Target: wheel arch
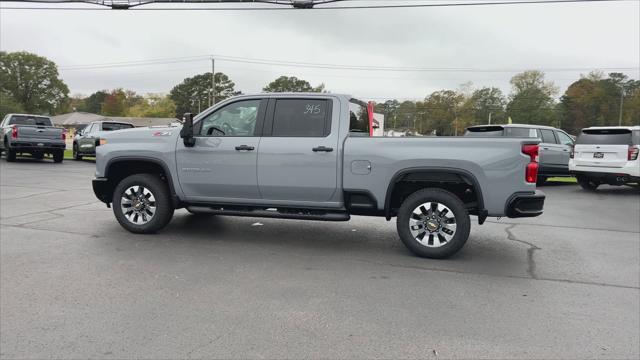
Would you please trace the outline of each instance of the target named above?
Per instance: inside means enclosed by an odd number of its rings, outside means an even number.
[[[388,186],[385,198],[384,213],[387,220],[391,219],[397,209],[395,201],[401,199],[394,199],[394,195],[402,194],[407,195],[421,189],[429,187],[450,190],[452,189],[452,185],[461,184],[472,190],[474,197],[470,198],[475,200],[475,207],[469,212],[478,216],[481,225],[487,217],[487,212],[484,206],[484,201],[481,187],[479,182],[474,174],[469,171],[457,168],[437,167],[413,167],[411,168],[401,169],[394,174]],[[412,184],[407,190],[408,194],[399,193],[400,189],[408,184]],[[456,194],[466,205],[472,202],[466,200],[456,193]]]
[[[123,179],[131,175],[148,173],[153,174],[157,174],[167,185],[173,204],[177,207],[180,202],[175,189],[175,185],[173,181],[169,167],[165,162],[159,159],[148,157],[127,156],[123,157],[118,157],[110,159],[106,164],[103,177],[108,180],[101,187],[99,191],[94,188],[94,191],[100,200],[106,203],[110,203],[113,196],[113,192],[118,183]]]

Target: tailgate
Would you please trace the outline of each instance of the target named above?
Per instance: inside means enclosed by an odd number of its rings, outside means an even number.
[[[574,154],[574,162],[576,166],[586,166],[597,167],[618,168],[622,167],[626,164],[628,155],[628,145],[575,145]]]
[[[18,126],[18,139],[27,140],[62,140],[62,134],[65,129],[52,127],[30,126]]]

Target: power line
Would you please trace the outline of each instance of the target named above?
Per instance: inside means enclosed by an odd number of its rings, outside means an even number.
[[[435,67],[431,68],[419,67],[364,66],[360,65],[354,65],[302,62],[266,59],[249,58],[220,55],[200,55],[198,56],[154,59],[92,64],[60,66],[59,69],[64,71],[104,69],[124,67],[150,66],[180,63],[210,61],[211,58],[221,61],[235,63],[243,63],[274,66],[339,70],[368,71],[395,72],[482,72],[487,73],[518,72],[528,69],[522,68],[453,68]],[[552,72],[589,71],[594,69],[605,70],[638,70],[634,67],[599,67],[570,67],[536,68],[541,71]]]
[[[559,4],[617,2],[636,2],[640,0],[528,0],[516,1],[456,2],[405,4],[363,5],[341,5],[321,6],[325,4],[355,0],[329,0],[322,2],[317,2],[301,0],[291,0],[287,3],[265,0],[249,0],[243,1],[211,0],[159,1],[152,0],[145,2],[141,1],[132,6],[123,2],[111,1],[112,5],[102,5],[107,1],[59,0],[50,1],[44,0],[5,0],[6,2],[31,3],[80,3],[101,6],[97,8],[87,7],[17,7],[13,6],[0,8],[7,10],[78,10],[91,11],[120,10],[143,11],[285,11],[305,9],[323,10],[384,9],[407,9],[414,8],[447,7],[491,6],[514,5]],[[138,7],[145,5],[150,5],[158,3],[176,3],[174,2],[203,4],[208,3],[226,3],[233,2],[244,3],[251,2],[276,5],[291,5],[292,7],[273,6],[267,7],[153,7]]]

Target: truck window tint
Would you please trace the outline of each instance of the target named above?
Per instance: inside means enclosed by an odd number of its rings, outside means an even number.
[[[232,103],[212,113],[202,120],[200,135],[221,137],[226,136],[234,136],[238,137],[249,136],[254,136],[260,100],[246,100]]]
[[[106,123],[102,123],[102,130],[105,131],[112,131],[124,129],[133,128],[134,126],[130,124],[116,123],[108,123],[104,122]]]
[[[356,100],[352,100],[349,104],[350,121],[350,125],[349,132],[367,133],[367,135],[370,131],[369,125],[369,116],[367,107],[366,103]]]
[[[560,144],[571,146],[572,146],[574,142],[573,141],[568,135],[562,132],[558,131],[556,131],[556,136],[558,137]]]
[[[536,129],[531,128],[515,127],[506,127],[505,130],[505,136],[510,137],[518,137],[533,138],[537,138],[538,136]]]
[[[464,136],[475,137],[498,137],[503,136],[503,130],[480,131],[467,130],[464,135]]]
[[[540,129],[539,131],[541,132],[542,140],[543,143],[554,144],[556,143],[556,140],[552,130],[544,129]]]
[[[580,144],[589,145],[593,144],[614,145],[628,145],[632,144],[632,131],[625,129],[603,129],[599,130],[584,130],[577,139],[576,144]]]
[[[284,99],[276,101],[273,123],[272,136],[279,137],[324,137],[330,133],[330,126],[327,126],[327,100],[297,99]]]
[[[48,126],[52,126],[52,123],[50,119],[45,117],[29,116],[13,115],[7,125],[27,125]]]

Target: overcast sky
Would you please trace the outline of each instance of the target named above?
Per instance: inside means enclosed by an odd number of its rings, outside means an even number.
[[[371,10],[347,10],[247,11],[235,12],[203,11],[58,11],[0,10],[0,49],[7,51],[24,50],[48,57],[61,67],[79,65],[218,54],[226,56],[317,63],[403,67],[500,69],[632,68],[623,72],[635,79],[640,78],[640,0],[615,3],[598,3]],[[217,61],[216,70],[228,74],[236,84],[236,89],[246,93],[259,92],[264,85],[280,75],[292,75],[306,79],[314,85],[325,83],[327,90],[352,94],[366,100],[381,100],[385,98],[423,98],[434,90],[459,88],[460,84],[471,81],[475,87],[496,86],[506,93],[510,92],[509,80],[515,72],[394,72],[315,69]],[[146,66],[59,71],[73,94],[89,94],[97,90],[121,87],[143,93],[166,93],[184,78],[210,70],[211,64],[206,60]],[[545,72],[563,91],[586,70]],[[2,6],[16,5],[4,2]]]

